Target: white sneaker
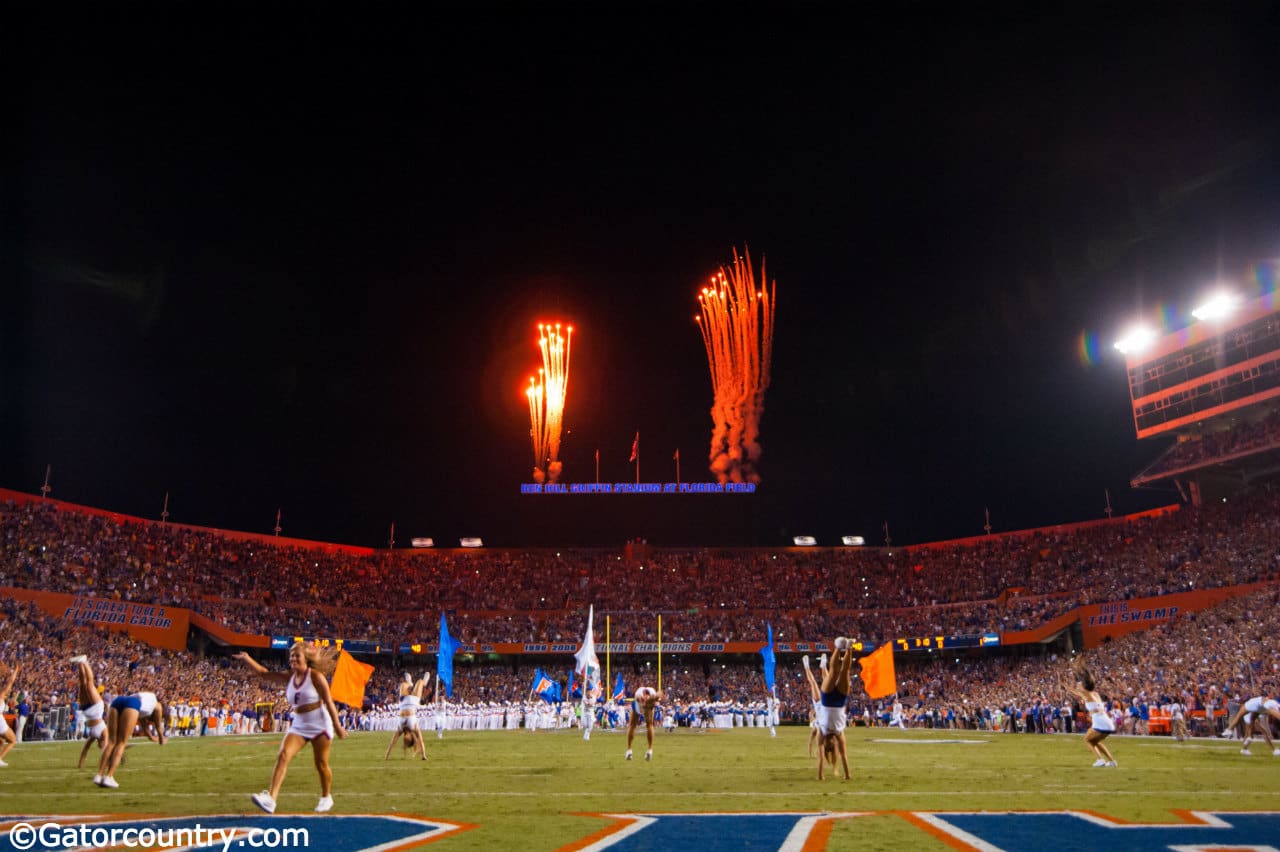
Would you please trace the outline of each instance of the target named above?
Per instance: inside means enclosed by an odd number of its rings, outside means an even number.
[[[70,658],[69,662],[73,664],[87,663],[87,655],[81,654]]]
[[[252,802],[263,811],[269,814],[273,814],[276,807],[276,803],[267,790],[251,795]]]
[[[101,786],[102,778],[103,776],[100,774],[95,774],[92,780],[95,785]]]
[[[0,760],[0,767],[6,767],[8,766],[7,762]]]
[[[810,659],[808,655],[804,655],[802,658],[802,665],[805,670],[810,670]]]
[[[1103,758],[1099,758],[1091,765],[1094,767],[1102,767],[1106,765],[1107,761]]]
[[[633,759],[633,755],[632,750],[628,749],[625,754],[625,760],[629,761]]]
[[[1242,742],[1242,748],[1248,748],[1252,741],[1251,737],[1246,737]]]
[[[1245,756],[1251,756],[1251,752],[1246,748],[1242,748],[1241,750],[1241,754]]]
[[[119,786],[118,782],[111,776],[103,776],[100,785],[105,788],[118,788]]]
[[[1106,767],[1115,768],[1119,765],[1114,761],[1109,761],[1104,764]]]
[[[324,813],[330,811],[334,804],[332,796],[324,796],[319,799],[318,805],[314,809],[316,813]]]
[[[590,731],[586,731],[585,733],[584,731],[583,737],[584,741],[589,741],[590,739]]]
[[[651,749],[646,751],[645,755],[645,759],[646,761],[650,761],[652,757],[652,751]]]

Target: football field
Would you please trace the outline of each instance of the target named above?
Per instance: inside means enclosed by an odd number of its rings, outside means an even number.
[[[248,797],[268,785],[278,736],[178,738],[161,747],[143,741],[131,746],[114,791],[94,786],[92,768],[75,769],[79,743],[21,743],[0,770],[0,810],[6,823],[1,849],[69,848],[65,842],[27,843],[14,824],[115,825],[177,826],[218,825],[240,829],[230,846],[253,847],[245,832],[289,825],[307,828],[305,849],[394,849],[429,842],[434,852],[458,850],[673,849],[828,849],[832,850],[1055,849],[1280,848],[1280,760],[1257,742],[1247,758],[1233,742],[1116,736],[1108,740],[1120,766],[1096,769],[1080,735],[1019,735],[927,730],[850,729],[851,780],[817,780],[814,762],[806,757],[807,728],[783,727],[773,739],[765,729],[658,732],[653,761],[645,762],[642,731],[632,761],[624,761],[625,733],[597,730],[587,743],[577,731],[452,732],[427,738],[428,761],[403,757],[400,747],[383,760],[390,733],[357,733],[333,745],[334,811],[314,816],[319,786],[308,747],[292,762],[275,818],[259,813]]]

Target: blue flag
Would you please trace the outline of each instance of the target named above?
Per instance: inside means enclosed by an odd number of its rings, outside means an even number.
[[[447,697],[452,697],[453,663],[453,657],[460,644],[450,636],[447,626],[445,615],[442,611],[440,623],[440,632],[437,668],[437,677],[439,681],[444,683]]]
[[[553,703],[560,701],[560,690],[559,683],[552,680],[544,674],[545,673],[539,668],[535,670],[533,682],[531,686],[531,691],[546,701]]]
[[[775,685],[775,677],[776,661],[773,637],[771,624],[767,623],[767,643],[760,651],[763,658],[763,667],[765,683],[766,687],[772,692]]]
[[[626,690],[622,674],[620,671],[617,675],[613,692],[612,699],[616,701],[625,699],[626,695]]]

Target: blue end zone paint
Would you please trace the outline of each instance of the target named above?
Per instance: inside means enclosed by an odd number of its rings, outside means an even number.
[[[974,838],[1005,852],[1095,852],[1137,852],[1141,850],[1164,850],[1175,846],[1228,847],[1243,849],[1274,848],[1280,844],[1280,813],[1212,813],[1218,824],[1106,824],[1080,813],[1046,813],[916,814],[968,844]],[[964,837],[947,830],[948,825],[968,835]]]
[[[78,830],[81,823],[93,829],[194,829],[197,825],[206,830],[236,830],[240,833],[231,843],[230,849],[251,849],[250,844],[241,842],[250,830],[278,832],[293,828],[306,829],[310,841],[306,848],[328,852],[349,852],[377,848],[397,849],[420,844],[460,829],[460,825],[414,818],[377,815],[219,815],[215,816],[108,820],[91,816],[44,816],[19,819],[3,818],[10,827],[0,835],[0,852],[29,850],[65,852],[68,847],[60,843],[46,845],[39,842],[17,846],[10,836],[13,822],[26,822],[38,828],[43,824],[54,823]],[[206,848],[222,850],[222,843],[215,838],[215,842]]]

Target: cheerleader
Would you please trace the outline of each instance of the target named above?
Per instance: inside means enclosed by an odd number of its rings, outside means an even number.
[[[117,788],[119,784],[114,777],[116,771],[123,762],[124,753],[136,727],[141,724],[146,735],[161,745],[165,743],[164,723],[165,719],[164,707],[154,692],[140,692],[118,696],[111,702],[107,712],[107,733],[111,746],[103,751],[99,764],[99,772],[93,778],[94,783],[105,788]]]
[[[4,686],[0,691],[0,768],[8,765],[3,759],[16,744],[16,737],[14,731],[8,727],[3,714],[7,707],[6,701],[13,687],[20,666],[16,664],[9,668],[9,674]],[[1,662],[0,667],[4,667]]]
[[[850,779],[844,730],[846,726],[845,708],[850,690],[850,673],[853,657],[852,643],[846,637],[837,637],[834,642],[835,649],[832,655],[830,667],[824,675],[820,690],[820,703],[816,708],[820,737],[820,746],[817,761],[817,780],[823,780],[825,763],[830,762],[834,768],[836,756],[839,758],[845,781]]]
[[[653,748],[654,722],[654,711],[657,704],[663,696],[655,689],[647,686],[638,688],[634,694],[628,726],[626,760],[632,760],[632,744],[636,729],[642,718],[646,727],[647,749],[645,756],[646,761],[651,760]]]
[[[422,704],[422,696],[430,675],[424,672],[423,678],[414,683],[411,673],[405,672],[399,687],[400,696],[399,709],[399,717],[391,740],[383,759],[387,760],[397,740],[403,737],[405,750],[418,750],[422,760],[426,761],[425,744],[420,729],[418,714]]]
[[[1066,690],[1081,702],[1091,717],[1091,726],[1085,735],[1085,742],[1097,758],[1093,766],[1098,767],[1117,767],[1117,762],[1103,741],[1117,729],[1115,723],[1108,711],[1108,706],[1097,691],[1096,683],[1081,659],[1072,667],[1077,679],[1076,685],[1065,686]]]
[[[320,779],[321,797],[315,809],[317,813],[328,812],[333,806],[332,789],[332,772],[329,765],[329,753],[333,735],[344,739],[348,734],[341,724],[329,689],[328,676],[336,669],[337,654],[322,654],[316,648],[297,641],[289,650],[289,671],[272,673],[244,651],[234,656],[244,662],[261,678],[276,684],[286,684],[286,696],[293,713],[292,724],[282,740],[268,789],[252,795],[251,801],[268,814],[275,813],[277,799],[291,760],[309,742],[312,746],[315,765]]]
[[[110,734],[107,723],[104,718],[105,708],[102,698],[96,687],[94,673],[84,654],[70,659],[76,668],[78,696],[77,700],[84,719],[86,740],[78,759],[77,768],[83,768],[87,754],[92,745],[97,742],[103,755],[110,749]]]

